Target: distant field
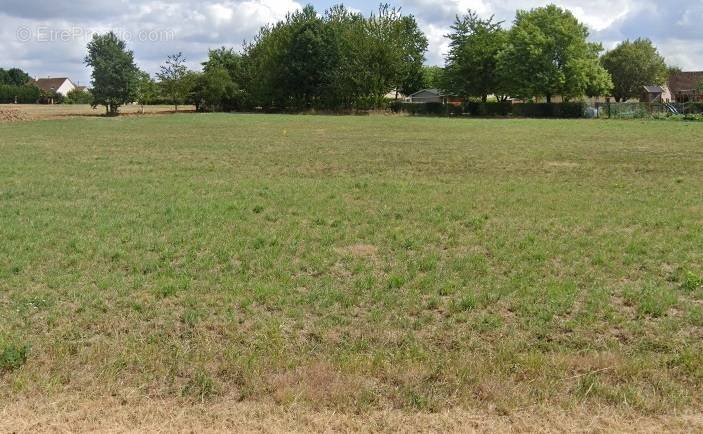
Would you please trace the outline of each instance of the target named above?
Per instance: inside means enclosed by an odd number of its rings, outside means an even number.
[[[5,104],[0,104],[0,123],[10,121],[48,119],[53,119],[90,116],[102,116],[105,112],[104,108],[98,107],[94,109],[88,105],[74,105],[66,104],[54,105],[32,104],[21,105]],[[173,112],[175,110],[174,106],[144,106],[144,114],[165,114]],[[142,107],[138,105],[129,105],[121,107],[120,112],[125,115],[129,115],[142,114]],[[194,107],[190,106],[181,106],[178,111],[194,111]]]
[[[354,117],[184,114],[171,116],[64,119],[0,124],[0,431],[124,427],[168,430],[172,427],[292,430],[354,429],[411,431],[536,429],[681,430],[703,426],[703,124],[622,121],[464,120],[380,116]]]

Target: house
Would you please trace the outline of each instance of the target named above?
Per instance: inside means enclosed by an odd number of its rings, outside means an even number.
[[[671,92],[667,86],[649,85],[651,86],[643,86],[642,92],[642,96],[640,98],[640,102],[651,103],[667,103],[671,102],[672,98]]]
[[[459,106],[464,102],[462,98],[447,95],[438,89],[424,89],[410,95],[406,98],[406,102],[419,104],[424,103],[436,103],[447,104],[455,106]]]
[[[703,100],[703,96],[698,89],[701,83],[703,83],[703,71],[691,71],[689,72],[675,72],[669,77],[668,84],[672,99],[673,100],[680,103]]]
[[[69,92],[70,92],[78,87],[68,78],[41,78],[36,80],[32,83],[46,93],[49,94],[54,92],[63,96],[67,96]]]

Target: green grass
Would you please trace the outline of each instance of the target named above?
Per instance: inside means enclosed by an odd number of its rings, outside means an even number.
[[[703,377],[703,124],[606,121],[464,120],[393,117],[336,117],[243,115],[180,115],[149,118],[87,119],[0,124],[0,398],[7,400],[38,396],[134,394],[208,401],[225,395],[244,400],[267,400],[352,411],[383,407],[436,411],[457,406],[493,406],[506,411],[535,404],[612,406],[642,412],[700,409]]]

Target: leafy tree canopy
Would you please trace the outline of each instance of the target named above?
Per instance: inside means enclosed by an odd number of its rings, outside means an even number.
[[[589,33],[585,25],[581,24],[570,12],[553,5],[526,11],[518,11],[514,25],[508,34],[507,47],[500,53],[498,64],[502,76],[508,78],[508,92],[514,96],[528,98],[542,95],[550,102],[552,96],[559,95],[567,99],[590,94],[595,95],[608,93],[612,85],[610,77],[600,64],[598,56],[602,49],[602,45],[588,42]]]
[[[457,16],[451,32],[447,37],[450,41],[450,49],[446,61],[446,70],[443,83],[446,90],[456,95],[464,97],[481,97],[485,103],[489,94],[504,94],[503,80],[497,69],[498,55],[507,47],[507,33],[501,26],[503,22],[496,22],[493,17],[482,19],[473,11],[469,10],[464,16]]]
[[[650,40],[646,39],[638,39],[634,41],[626,40],[612,50],[603,55],[601,62],[604,67],[612,77],[613,85],[613,95],[617,101],[625,100],[632,97],[637,97],[641,95],[643,86],[652,85],[663,85],[668,78],[669,70],[664,60]]]
[[[135,101],[138,83],[138,69],[135,64],[133,52],[127,49],[125,42],[117,37],[113,32],[102,35],[95,35],[88,45],[88,54],[85,59],[85,63],[92,68],[92,82],[93,106],[103,105],[109,115],[117,115],[120,106]]]
[[[32,78],[24,71],[18,68],[12,68],[7,70],[0,68],[0,85],[18,86],[22,86],[28,83]]]

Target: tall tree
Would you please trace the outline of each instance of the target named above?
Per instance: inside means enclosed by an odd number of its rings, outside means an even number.
[[[422,79],[422,68],[428,43],[427,39],[419,28],[413,16],[402,16],[400,9],[392,8],[387,4],[382,4],[377,13],[371,14],[366,21],[366,33],[368,38],[365,42],[364,63],[362,73],[365,73],[370,96],[379,101],[383,100],[386,94],[395,89],[402,93],[410,93],[421,85]]]
[[[289,90],[289,95],[292,99],[291,104],[297,108],[312,108],[320,95],[322,87],[326,54],[323,38],[323,22],[317,15],[313,7],[308,5],[301,11],[292,16],[288,43],[283,57],[284,73],[285,77],[282,84]]]
[[[159,80],[165,94],[170,98],[177,112],[180,104],[184,103],[188,95],[189,90],[185,79],[188,73],[188,69],[185,63],[186,59],[180,51],[179,53],[168,56],[164,64],[160,66],[160,71],[156,75]]]
[[[611,74],[613,82],[613,97],[618,101],[641,96],[643,86],[652,85],[663,85],[668,77],[668,69],[663,58],[649,39],[638,39],[634,41],[626,40],[610,51],[603,55],[601,62],[605,69]]]
[[[423,66],[428,45],[428,41],[426,37],[419,27],[413,16],[402,16],[395,24],[396,29],[394,39],[397,43],[396,49],[399,57],[394,61],[398,63],[398,75],[395,81],[396,82],[394,87],[402,93],[408,95],[422,88],[423,86],[424,73]]]
[[[608,75],[603,73],[603,69],[599,62],[598,55],[602,50],[602,45],[588,42],[589,33],[585,25],[581,24],[571,12],[552,5],[527,11],[518,11],[514,25],[508,35],[507,47],[499,54],[498,67],[502,75],[509,78],[509,90],[513,96],[527,98],[543,95],[549,103],[553,95],[559,95],[566,99],[580,97],[587,94],[602,94],[610,91],[611,83]]]
[[[497,73],[498,54],[505,49],[507,42],[507,33],[502,27],[502,22],[496,22],[493,17],[482,19],[473,11],[469,10],[465,15],[456,17],[455,23],[451,28],[452,32],[446,36],[450,39],[449,51],[446,61],[444,80],[444,88],[453,94],[464,97],[479,97],[485,102],[490,94],[501,95],[505,93],[502,84],[501,75]]]
[[[118,38],[113,32],[102,35],[94,35],[92,40],[88,45],[88,54],[85,59],[85,63],[92,68],[92,92],[94,97],[93,106],[101,105],[105,106],[107,115],[117,115],[120,106],[134,101],[136,96],[138,77],[138,69],[135,64],[133,52],[127,49],[126,43]]]

